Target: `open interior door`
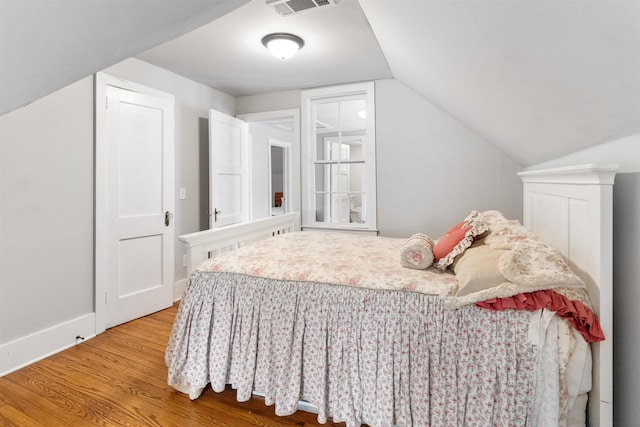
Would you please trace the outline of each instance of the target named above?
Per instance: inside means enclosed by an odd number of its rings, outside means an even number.
[[[249,185],[248,126],[246,122],[215,110],[210,110],[209,117],[209,155],[210,175],[209,224],[210,228],[220,227],[249,220]]]

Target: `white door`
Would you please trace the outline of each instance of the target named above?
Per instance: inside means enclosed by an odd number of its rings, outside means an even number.
[[[98,177],[106,183],[105,189],[106,255],[106,273],[107,277],[105,327],[111,327],[171,306],[173,297],[174,269],[174,100],[171,94],[149,94],[107,85],[106,90],[107,101],[105,118],[106,146],[102,151],[105,157],[106,177]]]
[[[249,210],[249,182],[248,147],[248,126],[246,122],[215,110],[210,110],[209,119],[209,133],[210,143],[209,148],[210,162],[210,195],[209,202],[210,228],[214,228],[247,221]]]

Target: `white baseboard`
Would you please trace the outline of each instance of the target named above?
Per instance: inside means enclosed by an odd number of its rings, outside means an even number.
[[[0,344],[0,377],[73,346],[84,340],[75,340],[78,335],[86,340],[95,336],[96,326],[95,313],[91,313],[72,320],[50,327],[4,344]],[[174,282],[173,295],[173,301],[180,300],[186,288],[187,278]]]
[[[184,293],[186,289],[187,283],[187,279],[185,278],[174,283],[173,294],[173,301],[176,301],[181,300]]]
[[[0,377],[73,346],[87,339],[94,337],[96,324],[94,312],[45,329],[7,343],[0,345]],[[79,336],[85,339],[75,339]]]

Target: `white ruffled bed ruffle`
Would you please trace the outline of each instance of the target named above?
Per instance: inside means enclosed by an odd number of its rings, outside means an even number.
[[[266,405],[275,404],[276,415],[287,415],[296,411],[298,400],[306,400],[318,406],[318,420],[322,423],[329,417],[353,427],[366,422],[373,426],[463,425],[472,426],[501,425],[527,425],[532,416],[538,359],[537,347],[528,341],[530,313],[522,311],[490,311],[474,306],[447,311],[437,296],[417,293],[360,289],[342,286],[257,278],[239,274],[219,272],[199,272],[193,276],[180,306],[166,352],[169,384],[195,399],[209,383],[219,393],[229,383],[236,389],[239,402],[249,400],[253,390],[264,392]]]

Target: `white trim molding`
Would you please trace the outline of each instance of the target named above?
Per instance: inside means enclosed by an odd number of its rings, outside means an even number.
[[[0,377],[71,347],[95,336],[95,314],[91,313],[36,332],[7,343],[0,345]]]
[[[304,228],[323,228],[371,231],[377,230],[376,126],[375,125],[375,82],[363,82],[343,85],[324,87],[301,91],[301,190],[302,224]],[[317,220],[318,205],[317,197],[323,195],[327,199],[330,195],[347,196],[359,193],[363,199],[361,217],[365,222],[351,222],[350,202],[347,202],[347,222],[341,218],[337,221],[331,220],[326,222]],[[321,166],[342,165],[351,163],[362,164],[364,171],[362,187],[358,192],[343,189],[339,183],[337,189],[327,187],[327,181],[321,186],[316,183],[317,176],[316,167]],[[363,128],[348,126],[343,128],[342,119],[332,124],[324,123],[316,117],[317,107],[324,104],[335,104],[339,105],[346,101],[364,101],[364,110],[357,113],[364,122]],[[336,159],[325,156],[318,156],[318,137],[336,138],[339,145],[344,139],[354,135],[354,131],[364,141],[362,159],[342,159],[341,153]],[[318,124],[325,126],[324,131],[318,130]],[[331,204],[325,202],[326,207]],[[330,208],[326,211],[331,212]]]
[[[112,86],[160,98],[170,99],[173,108],[175,98],[172,94],[131,81],[103,72],[95,73],[94,86],[95,98],[94,102],[95,114],[95,202],[95,214],[94,273],[95,291],[94,298],[95,320],[95,334],[99,334],[105,331],[107,322],[108,263],[107,263],[109,232],[107,225],[107,211],[108,207],[107,192],[108,165],[107,160],[107,139],[106,135],[107,117],[107,87]],[[175,180],[175,175],[173,162],[167,162],[163,172]],[[170,199],[166,200],[166,209],[174,213],[176,207],[173,198],[174,191],[172,189]],[[167,131],[171,138],[175,138],[175,118],[173,118]],[[171,263],[170,281],[174,283],[173,255],[167,262]],[[172,144],[170,157],[175,157],[174,150],[175,140]],[[175,249],[175,231],[170,239]],[[174,110],[171,117],[175,116]],[[171,186],[176,185],[172,181]]]
[[[613,185],[618,166],[614,164],[607,164],[603,165],[593,164],[585,164],[581,165],[534,170],[528,170],[517,173],[522,179],[524,183],[531,183],[535,182],[542,183],[585,184],[604,185]]]

